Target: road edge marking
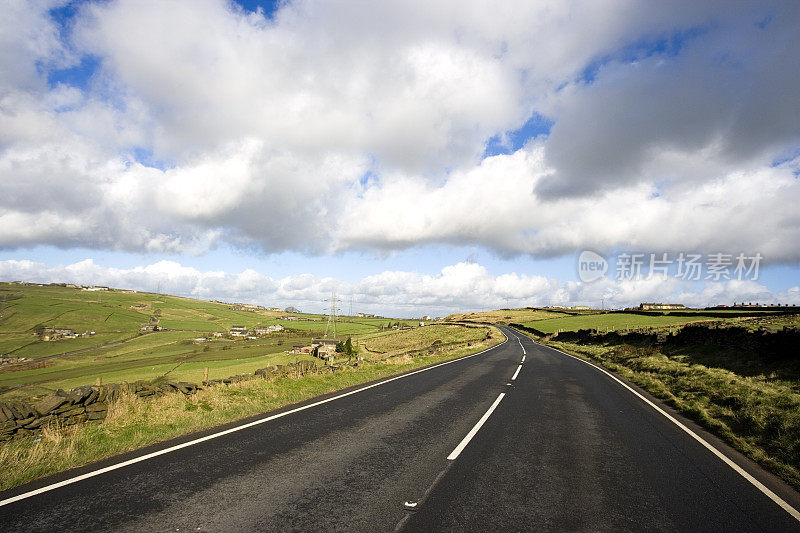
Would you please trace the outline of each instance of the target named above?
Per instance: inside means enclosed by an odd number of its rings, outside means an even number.
[[[557,348],[535,343],[542,347],[550,349],[586,364],[605,374],[621,385],[685,432],[746,480],[796,520],[800,523],[800,512],[733,461],[711,444],[663,409],[631,387],[609,371],[579,357],[567,353]]]
[[[498,397],[481,418],[450,454],[446,459],[452,461],[456,459],[467,445],[488,419],[505,396],[506,393],[500,393]]]
[[[115,470],[159,456],[258,425],[342,398],[420,373],[480,355],[505,345],[510,340],[506,334],[506,340],[501,343],[476,353],[439,363],[404,374],[386,379],[354,390],[289,410],[215,433],[134,458],[58,482],[11,497],[0,500],[0,507],[72,484]]]

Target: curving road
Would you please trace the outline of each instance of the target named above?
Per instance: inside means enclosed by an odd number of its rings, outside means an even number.
[[[761,490],[664,415],[604,372],[504,328],[510,340],[488,351],[341,395],[337,394],[249,421],[255,424],[118,468],[119,462],[162,451],[220,431],[240,427],[241,423],[165,444],[0,493],[0,531],[106,530],[123,531],[285,531],[289,530],[406,531],[454,530],[647,531],[800,531],[800,522],[789,513],[800,507],[800,495],[681,418],[685,424],[764,484]],[[91,476],[54,489],[47,487],[83,474]],[[101,467],[112,470],[92,476]]]

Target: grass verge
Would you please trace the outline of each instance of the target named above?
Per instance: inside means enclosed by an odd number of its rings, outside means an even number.
[[[47,428],[39,439],[16,439],[0,445],[0,490],[5,490],[44,476],[86,464],[176,437],[272,410],[343,389],[481,351],[501,342],[505,337],[494,329],[492,337],[482,342],[425,356],[407,354],[377,362],[363,362],[356,367],[346,367],[334,373],[312,374],[297,378],[279,377],[269,380],[255,379],[225,386],[209,387],[190,397],[174,394],[146,400],[129,394],[110,406],[107,418],[102,424],[87,424],[67,429]]]
[[[744,376],[728,369],[708,366],[694,362],[691,352],[662,353],[653,347],[639,347],[625,344],[613,345],[578,344],[552,341],[545,344],[599,364],[647,390],[652,394],[696,421],[753,460],[782,478],[796,489],[800,490],[800,380],[775,378],[775,372],[754,373]]]

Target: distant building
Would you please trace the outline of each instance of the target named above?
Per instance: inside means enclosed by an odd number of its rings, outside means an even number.
[[[659,303],[641,303],[639,306],[639,310],[670,310],[687,309],[683,304]]]
[[[362,313],[356,313],[355,317],[366,318],[375,318],[375,316],[374,314]]]
[[[229,334],[232,336],[239,337],[243,337],[247,336],[248,330],[246,326],[232,326],[229,331]]]
[[[235,303],[230,306],[231,310],[239,311],[243,311],[254,312],[266,310],[263,306],[254,305],[248,304]]]
[[[57,340],[63,338],[74,338],[78,336],[74,330],[70,328],[58,327],[53,327],[49,328],[42,328],[40,335],[42,341],[52,341]]]
[[[156,324],[158,323],[150,322],[151,323],[141,324],[140,329],[140,331],[147,332],[152,332],[159,331],[160,327]]]
[[[277,325],[263,326],[259,326],[253,329],[256,335],[269,335],[269,334],[281,331],[285,329],[283,326],[276,324]]]
[[[271,312],[282,312],[282,309],[278,307],[270,307],[266,309]]]

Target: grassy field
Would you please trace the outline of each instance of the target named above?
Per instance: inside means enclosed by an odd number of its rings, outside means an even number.
[[[694,322],[710,321],[721,319],[701,316],[696,317],[667,316],[669,315],[654,316],[622,313],[600,313],[532,321],[521,322],[523,325],[535,328],[545,333],[554,333],[560,331],[576,331],[580,329],[596,329],[601,331],[624,330],[628,329],[676,326]]]
[[[374,358],[382,358],[406,352],[451,345],[455,343],[479,342],[485,339],[490,333],[490,328],[486,327],[467,328],[455,325],[436,324],[419,328],[390,332],[357,341],[359,345],[365,348],[364,352]]]
[[[570,314],[554,310],[524,308],[522,309],[505,309],[479,312],[457,313],[447,316],[445,320],[452,321],[468,321],[483,322],[497,324],[507,324],[513,322],[518,323],[570,316]]]
[[[800,361],[769,361],[757,354],[722,349],[712,346],[695,346],[669,350],[625,345],[610,346],[556,342],[547,342],[552,346],[599,364],[637,384],[706,427],[752,459],[781,477],[796,488],[800,490]]]
[[[313,374],[300,377],[279,377],[268,380],[255,379],[233,384],[209,387],[188,398],[178,393],[146,400],[133,396],[125,396],[110,408],[107,419],[101,424],[82,424],[69,429],[47,429],[39,441],[29,438],[15,439],[0,445],[0,491],[46,475],[92,462],[168,439],[274,409],[348,387],[483,350],[505,339],[496,329],[490,339],[486,339],[486,328],[470,328],[451,326],[448,330],[450,339],[470,344],[437,351],[432,355],[405,354],[378,361],[360,361],[357,367],[345,366],[334,373]],[[401,331],[410,345],[425,346],[429,339],[429,327]],[[386,345],[399,346],[398,332],[388,332],[383,335],[391,338]],[[481,341],[475,341],[477,331],[483,333]],[[415,341],[414,334],[425,340]]]
[[[310,358],[306,355],[286,354],[296,344],[307,345],[312,337],[322,336],[328,319],[320,315],[280,313],[261,310],[255,312],[233,310],[230,305],[159,294],[117,290],[93,292],[57,286],[18,285],[0,282],[0,355],[28,359],[31,368],[9,372],[9,367],[0,367],[0,400],[42,394],[56,389],[94,383],[99,379],[104,383],[153,379],[165,375],[174,380],[200,381],[207,366],[210,380],[251,371],[262,367]],[[193,341],[217,331],[226,331],[233,325],[252,326],[282,324],[288,331],[255,340],[217,340],[200,344]],[[418,322],[407,320],[342,317],[337,320],[337,334],[341,337],[379,332],[390,323],[414,324]],[[57,326],[71,328],[80,333],[94,331],[95,335],[47,342],[41,341],[35,331],[42,326]],[[169,330],[140,334],[140,325],[150,321],[155,316],[160,326]],[[300,320],[284,320],[283,316],[294,316]]]

